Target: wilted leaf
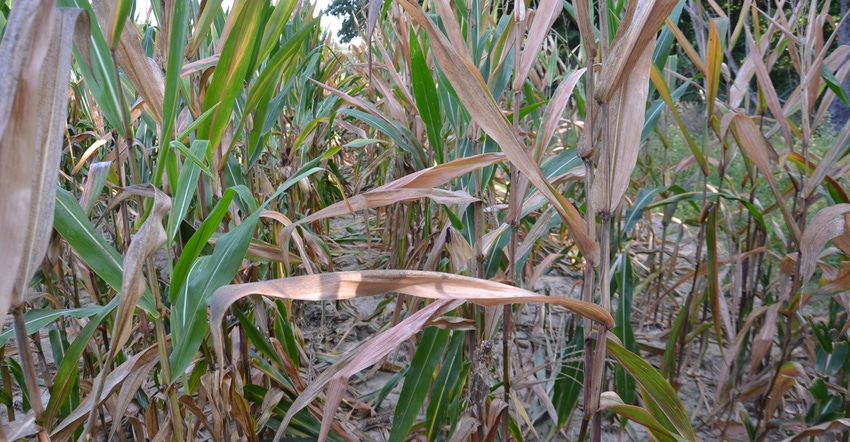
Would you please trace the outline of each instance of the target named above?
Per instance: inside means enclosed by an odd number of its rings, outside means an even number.
[[[171,199],[157,188],[148,184],[124,188],[123,195],[135,194],[154,198],[152,211],[134,237],[124,256],[123,267],[124,273],[121,288],[121,296],[111,336],[110,351],[105,361],[105,366],[109,366],[117,354],[123,350],[124,345],[129,338],[134,323],[133,319],[137,305],[147,289],[147,282],[142,269],[145,261],[165,244],[166,238],[166,233],[161,221],[171,207]],[[90,414],[89,433],[93,427],[95,419],[97,407],[93,407]],[[94,395],[98,397],[105,379],[101,376],[101,382],[95,383]],[[156,269],[148,269],[149,273]],[[104,375],[109,370],[103,370]]]
[[[138,92],[145,100],[154,118],[161,124],[165,84],[161,69],[154,61],[146,56],[135,24],[131,23],[127,26],[122,26],[127,19],[128,10],[123,9],[131,2],[121,1],[116,5],[113,1],[105,0],[93,0],[92,5],[101,28],[108,31],[112,30],[111,41],[114,51],[115,60]],[[120,42],[116,45],[118,35],[114,32],[120,32]],[[112,20],[120,20],[120,22],[112,22]]]
[[[514,90],[520,90],[522,85],[528,76],[533,65],[536,61],[544,40],[547,36],[559,14],[563,9],[563,4],[562,0],[543,0],[539,2],[529,28],[529,33],[524,43],[520,59],[519,68],[515,75],[513,87]]]
[[[24,301],[30,278],[41,263],[47,248],[53,223],[55,186],[67,113],[67,92],[71,63],[71,43],[85,34],[88,23],[85,19],[78,20],[79,12],[70,10],[56,11],[54,1],[17,2],[8,17],[0,49],[3,61],[0,65],[0,121],[0,187],[4,194],[0,201],[0,242],[5,250],[0,255],[0,266],[8,270],[0,280],[0,318],[4,317],[10,306]]]
[[[63,442],[71,439],[81,423],[91,409],[97,409],[101,403],[107,399],[117,388],[127,383],[139,384],[146,379],[148,373],[159,360],[158,345],[154,344],[141,352],[133,356],[110,373],[103,379],[107,371],[102,371],[100,375],[93,380],[93,385],[103,384],[103,388],[96,401],[94,393],[89,395],[59,424],[52,430],[51,439],[58,442]]]
[[[800,267],[800,278],[804,283],[810,279],[816,270],[819,254],[827,242],[844,233],[846,226],[844,215],[850,211],[850,204],[838,204],[818,211],[807,225],[801,240]]]
[[[640,56],[629,69],[628,77],[623,77],[623,82],[606,103],[607,125],[602,128],[607,132],[600,158],[592,195],[595,200],[593,206],[595,210],[611,213],[617,208],[631,181],[631,177],[640,151],[641,139],[641,130],[644,124],[652,56],[655,45],[654,37],[646,43]]]
[[[482,168],[506,160],[505,153],[495,152],[493,153],[485,153],[468,157],[461,158],[414,172],[395,180],[380,187],[375,190],[406,189],[416,188],[423,189],[437,187],[447,183],[453,179]]]
[[[399,4],[427,31],[431,43],[432,53],[468,111],[485,132],[497,142],[510,160],[523,174],[556,208],[565,224],[569,227],[570,233],[587,259],[592,262],[598,262],[599,246],[587,233],[587,227],[579,211],[547,182],[538,165],[533,162],[524,145],[518,138],[492,96],[478,69],[466,58],[458,53],[450,44],[418,5],[413,4],[406,0],[400,0]]]
[[[748,58],[752,58],[758,82],[765,97],[768,107],[782,129],[787,143],[792,146],[794,142],[792,137],[791,130],[778,96],[768,71],[762,60],[762,56],[757,48],[750,32],[749,28],[745,28],[747,45],[750,52]]]
[[[544,113],[542,122],[536,140],[533,157],[536,161],[540,161],[555,131],[558,127],[561,117],[572,95],[572,93],[578,81],[586,71],[586,68],[582,68],[571,73],[557,88]]]
[[[850,419],[841,418],[809,427],[793,436],[784,439],[783,442],[795,442],[805,440],[809,440],[814,437],[823,435],[832,432],[841,432],[846,434],[850,429]]]
[[[398,202],[415,200],[423,198],[428,198],[440,204],[462,204],[475,202],[479,200],[462,191],[451,191],[439,189],[409,188],[404,187],[402,188],[391,188],[377,189],[345,199],[288,225],[282,232],[282,244],[286,245],[291,232],[299,225],[309,223],[331,217],[352,214],[357,211],[386,206]]]
[[[752,119],[744,115],[731,112],[723,116],[721,123],[721,133],[724,137],[730,126],[734,128],[740,146],[746,153],[749,158],[766,178],[773,192],[792,240],[796,244],[800,245],[800,231],[786,203],[785,198],[777,187],[773,174],[771,153],[775,154]]]
[[[624,18],[618,30],[594,91],[594,98],[601,102],[608,102],[614,94],[632,75],[632,70],[637,69],[645,51],[648,46],[654,46],[655,36],[662,24],[678,2],[678,0],[649,0],[629,2]]]

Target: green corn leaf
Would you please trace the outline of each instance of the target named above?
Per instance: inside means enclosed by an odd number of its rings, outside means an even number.
[[[186,46],[191,7],[190,2],[174,1],[170,16],[168,34],[168,48],[163,107],[163,120],[159,139],[160,143],[159,161],[156,167],[152,183],[158,187],[161,183],[163,165],[167,162],[171,147],[170,143],[177,113],[179,87],[180,83],[180,77],[184,60],[184,54]],[[169,176],[170,181],[177,176]]]
[[[632,405],[628,405],[613,392],[603,393],[601,408],[618,414],[623,417],[631,420],[644,426],[651,433],[655,440],[662,442],[677,442],[687,440],[678,436],[671,432],[660,423],[645,409]]]
[[[89,322],[76,337],[66,351],[64,357],[57,370],[54,379],[54,387],[51,391],[51,396],[45,412],[45,422],[53,422],[60,408],[71,393],[71,388],[74,384],[74,379],[78,377],[78,366],[80,357],[94,334],[98,329],[105,318],[109,316],[118,306],[121,297],[115,297],[110,303],[102,307],[100,312],[94,317]]]
[[[558,416],[558,429],[566,424],[576,405],[583,388],[584,376],[584,327],[577,325],[574,337],[565,348],[560,370],[554,384],[552,401]]]
[[[168,222],[168,230],[167,228],[168,239],[166,244],[171,244],[195,194],[197,189],[199,176],[202,169],[196,162],[195,159],[184,164],[178,178],[177,183],[172,210]],[[196,157],[204,155],[207,149],[208,141],[204,140],[197,140],[192,143],[192,149],[187,158],[195,157],[198,161],[202,161]],[[204,166],[204,172],[211,176],[211,172]],[[184,148],[181,143],[175,141],[174,143]]]
[[[80,205],[71,193],[58,187],[56,194],[56,201],[54,219],[54,227],[90,268],[116,291],[121,291],[123,276],[123,258],[94,228]],[[147,288],[138,305],[154,317],[158,316],[152,296]]]
[[[434,441],[441,432],[444,423],[449,402],[453,399],[453,394],[458,388],[458,384],[462,382],[459,376],[463,366],[463,343],[466,336],[464,332],[454,332],[452,336],[444,359],[430,393],[430,397],[426,412],[426,433],[428,441]]]
[[[637,343],[635,339],[630,320],[631,316],[632,301],[635,282],[631,260],[628,254],[623,253],[618,258],[615,264],[614,280],[616,289],[619,293],[619,301],[615,319],[617,324],[613,333],[618,337],[626,348],[637,354]],[[618,394],[622,399],[624,403],[630,405],[635,403],[635,381],[622,366],[617,366],[615,370],[616,389]]]
[[[24,315],[24,319],[26,334],[30,335],[43,328],[49,324],[65,316],[69,316],[79,318],[86,318],[100,313],[104,307],[100,306],[92,306],[79,308],[54,310],[52,309],[32,309],[27,311]],[[0,334],[0,346],[5,345],[14,335],[14,330],[9,328]]]
[[[229,189],[223,194],[221,199],[209,214],[206,220],[204,220],[196,232],[189,240],[184,248],[172,274],[169,297],[172,304],[176,302],[178,293],[184,284],[190,269],[213,234],[217,231],[218,227],[228,210],[228,207],[235,195],[235,191]]]
[[[850,106],[850,97],[841,84],[841,83],[829,69],[827,65],[823,63],[821,71],[821,77],[829,88],[845,105]]]
[[[412,86],[417,108],[426,128],[427,137],[437,163],[441,164],[445,161],[443,140],[440,133],[443,126],[443,120],[436,88],[431,71],[428,66],[418,39],[414,32],[410,32],[410,63]]]
[[[449,339],[450,331],[433,327],[429,327],[424,331],[422,339],[411,362],[411,367],[406,377],[394,415],[392,429],[388,440],[403,440],[409,433],[424,401],[430,392],[435,369],[442,357]]]
[[[112,24],[110,40],[110,47],[114,49],[117,47],[127,20],[129,16],[135,0],[118,0],[117,6],[114,10],[114,15],[112,19]]]
[[[231,282],[242,264],[259,218],[260,211],[257,211],[229,232],[220,237],[211,256],[201,257],[192,264],[183,287],[179,292],[172,310],[174,348],[170,358],[171,366],[176,378],[186,370],[194,358],[209,328],[206,318],[207,306],[214,290]]]
[[[686,413],[685,408],[675,391],[653,366],[637,355],[625,349],[616,337],[609,333],[607,341],[607,347],[608,351],[630,375],[631,374],[644,391],[644,402],[651,402],[661,415],[653,413],[653,417],[658,418],[668,419],[679,435],[690,441],[697,440]]]
[[[198,128],[199,136],[210,141],[209,149],[217,148],[227,127],[231,120],[231,116],[237,97],[243,88],[243,82],[251,66],[258,33],[262,27],[261,14],[269,1],[237,1],[227,20],[234,20],[232,28],[225,43],[204,100],[203,107],[204,111],[218,105],[209,120],[201,123]]]

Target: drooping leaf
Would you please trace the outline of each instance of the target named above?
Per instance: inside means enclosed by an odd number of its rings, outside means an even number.
[[[644,401],[653,401],[654,405],[672,425],[679,434],[687,440],[695,441],[696,437],[686,413],[685,408],[675,391],[665,379],[646,361],[623,347],[615,336],[609,333],[607,344],[608,351],[630,375],[631,374],[649,397],[644,397]],[[658,420],[660,416],[653,416]]]
[[[126,187],[116,199],[117,201],[123,195],[135,195],[149,197],[154,199],[152,211],[134,237],[124,256],[122,269],[123,273],[119,304],[111,335],[111,346],[104,365],[108,368],[119,352],[123,351],[124,344],[129,340],[134,323],[133,319],[137,305],[148,289],[143,267],[144,262],[164,245],[166,240],[166,233],[162,223],[164,217],[171,208],[171,199],[159,189],[150,184]],[[99,399],[109,369],[103,369],[99,382],[94,382],[93,396]],[[93,434],[98,407],[96,403],[90,410],[87,434]],[[149,268],[149,272],[156,271]]]
[[[478,69],[467,58],[456,51],[434,24],[424,13],[419,5],[404,0],[398,2],[411,17],[425,29],[429,37],[433,55],[468,111],[484,131],[497,142],[508,158],[529,180],[555,206],[583,254],[592,262],[598,262],[599,246],[587,233],[587,228],[583,218],[576,208],[550,185],[542,175],[539,165],[533,162],[524,145],[518,138],[492,96]]]

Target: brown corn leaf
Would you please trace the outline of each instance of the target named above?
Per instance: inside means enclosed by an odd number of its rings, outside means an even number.
[[[750,377],[755,374],[763,359],[768,353],[773,344],[773,341],[776,336],[777,326],[776,322],[781,303],[777,303],[770,306],[766,312],[764,322],[758,335],[754,338],[752,343],[751,358]]]
[[[292,224],[291,220],[281,213],[276,211],[264,210],[259,217],[264,217],[276,220],[281,223],[284,227]],[[303,263],[308,263],[312,261],[304,248],[304,243],[301,237],[298,233],[293,231],[292,234],[298,251]],[[280,248],[278,260],[284,257],[287,251]],[[310,273],[313,271],[311,265],[305,265],[305,269]],[[328,261],[322,250],[320,255],[324,261]],[[316,250],[321,250],[321,248],[316,248]]]
[[[598,262],[599,254],[599,246],[587,233],[587,227],[579,211],[547,182],[539,166],[531,158],[524,145],[518,138],[492,96],[478,69],[466,58],[453,49],[442,33],[424,13],[419,5],[411,3],[407,0],[400,0],[399,3],[411,17],[423,27],[429,36],[433,55],[454,87],[465,107],[473,118],[485,132],[497,142],[510,161],[520,170],[556,208],[584,256],[592,263]]]
[[[448,0],[434,0],[433,6],[440,17],[452,46],[454,50],[465,57],[469,56],[467,49],[466,43],[457,20],[455,9]]]
[[[145,222],[135,235],[125,254],[123,263],[122,298],[119,305],[112,335],[110,360],[118,353],[129,338],[130,332],[133,326],[133,316],[139,300],[145,291],[146,285],[145,277],[142,271],[142,266],[145,260],[164,245],[166,236],[162,220],[171,208],[171,199],[160,190],[152,185],[148,184],[125,189],[130,193],[138,192],[147,195],[151,192],[154,199],[152,211]],[[148,269],[149,273],[155,269]]]
[[[806,428],[795,435],[784,439],[783,442],[796,442],[806,440],[810,440],[817,436],[821,436],[827,433],[836,432],[841,432],[845,434],[850,430],[850,419],[844,418],[841,418],[826,422]]]
[[[731,369],[736,366],[735,364],[738,359],[739,353],[743,345],[745,345],[751,334],[751,327],[755,321],[766,313],[770,306],[762,306],[750,312],[730,348],[726,351],[724,363],[720,371],[718,378],[716,396],[716,400],[720,400],[727,393],[730,386],[727,385]]]
[[[756,46],[748,27],[746,29],[746,37],[749,53],[748,59],[752,58],[758,83],[766,99],[767,105],[774,117],[778,121],[789,146],[794,144],[790,127],[776,91],[770,78],[767,68],[763,63],[761,54],[756,47]]]
[[[821,210],[817,212],[807,226],[801,239],[800,264],[800,276],[805,284],[814,273],[817,266],[818,256],[827,242],[844,233],[846,226],[844,215],[850,211],[850,204],[837,204]]]
[[[780,369],[772,388],[767,397],[768,399],[764,416],[771,419],[777,406],[783,400],[785,395],[800,381],[804,384],[808,383],[808,377],[805,372],[805,368],[799,363],[794,361],[792,362],[785,362]]]
[[[80,197],[80,204],[87,215],[90,215],[93,207],[97,201],[98,197],[104,186],[112,162],[97,162],[92,164],[86,177],[83,191]]]
[[[281,243],[284,249],[288,249],[289,237],[298,225],[309,223],[330,217],[339,216],[362,210],[385,206],[402,201],[410,201],[425,198],[429,198],[440,204],[462,204],[474,202],[479,200],[462,191],[451,191],[440,189],[401,188],[384,190],[377,189],[340,201],[286,226],[281,233]]]
[[[133,318],[138,302],[146,291],[147,285],[142,267],[147,258],[164,245],[166,240],[166,234],[162,220],[171,207],[171,199],[160,190],[150,184],[126,187],[114,198],[119,201],[133,195],[145,196],[154,198],[152,211],[134,237],[124,256],[121,297],[112,332],[112,338],[110,351],[103,366],[109,367],[115,356],[121,351],[129,338],[134,323]],[[87,433],[91,434],[94,428],[98,407],[91,407]],[[93,383],[95,387],[93,395],[98,398],[104,386],[105,378],[101,377],[99,382]],[[109,369],[104,369],[102,373],[107,373]],[[149,273],[155,269],[148,269]],[[113,200],[112,207],[116,204]]]
[[[103,380],[105,371],[100,373],[93,381],[93,386],[103,383],[104,387],[98,397],[96,404],[100,404],[105,400],[117,389],[127,383],[135,383],[140,386],[154,365],[159,361],[158,346],[154,344],[141,352],[131,357],[113,371]],[[94,400],[94,394],[90,394],[61,423],[54,428],[51,434],[51,440],[58,442],[63,442],[71,439],[81,423],[89,413],[90,409],[96,408]],[[133,393],[139,388],[137,386]]]
[[[771,147],[751,118],[733,111],[723,116],[721,123],[721,133],[723,137],[730,127],[734,128],[736,137],[740,146],[746,153],[749,158],[766,178],[773,192],[792,240],[796,244],[800,245],[800,231],[786,203],[785,198],[776,185],[771,164],[771,154],[775,155]]]
[[[606,121],[603,126],[608,132],[604,148],[600,155],[600,163],[594,182],[592,196],[595,200],[592,206],[597,210],[610,213],[616,210],[631,181],[631,177],[640,151],[640,134],[645,121],[646,109],[653,50],[655,46],[654,37],[646,43],[643,52],[630,69],[628,77],[623,77],[623,83],[603,106],[607,107]]]
[[[6,424],[4,429],[1,425],[0,428],[0,437],[5,441],[14,441],[35,436],[41,431],[41,427],[36,422],[35,410],[30,410],[26,415]]]
[[[847,143],[850,138],[850,123],[845,123],[835,140],[829,151],[825,154],[819,163],[826,167],[816,167],[812,172],[808,180],[806,180],[806,185],[802,194],[808,198],[821,186],[828,175],[831,165],[837,164],[837,162],[847,151]]]
[[[429,188],[438,187],[445,184],[454,179],[479,169],[506,160],[505,154],[500,152],[495,152],[491,153],[485,153],[468,157],[461,158],[421,170],[407,175],[384,185],[375,190],[384,190],[408,188]]]
[[[556,129],[563,113],[571,97],[576,84],[585,72],[587,68],[582,68],[568,75],[555,91],[554,95],[547,106],[543,116],[542,122],[536,140],[533,157],[535,161],[540,161]]]
[[[598,101],[607,102],[631,74],[632,69],[636,67],[650,41],[654,41],[657,32],[679,0],[648,0],[639,2],[630,2],[625,16],[620,26],[594,91],[594,96]]]
[[[285,428],[297,412],[315,399],[325,386],[329,384],[322,421],[319,442],[325,442],[335,418],[335,412],[341,402],[348,385],[348,379],[360,371],[376,363],[413,336],[423,330],[429,322],[444,313],[459,307],[463,302],[459,300],[453,300],[443,299],[424,307],[384,333],[378,338],[370,340],[365,346],[354,353],[350,360],[346,360],[343,364],[337,363],[339,370],[329,370],[332,374],[326,382],[317,379],[310,383],[307,389],[295,400],[285,416],[280,428]],[[279,429],[278,434],[283,433]]]
[[[665,23],[676,39],[679,45],[697,69],[705,76],[707,73],[705,65],[702,59],[692,45],[688,38],[669,17],[665,18]]]
[[[214,293],[210,305],[211,330],[220,365],[224,366],[223,344],[221,322],[229,306],[241,298],[254,294],[301,300],[320,300],[343,299],[393,292],[434,299],[453,300],[462,300],[486,306],[491,306],[522,302],[543,302],[557,304],[610,327],[615,324],[610,314],[597,305],[563,297],[541,296],[523,289],[485,280],[443,273],[405,270],[374,270],[370,271],[355,271],[303,276],[221,287]]]
[[[147,104],[151,114],[158,122],[162,123],[162,113],[164,97],[164,79],[161,70],[155,61],[146,56],[141,44],[141,40],[135,24],[131,22],[124,26],[119,43],[114,52],[115,59],[136,90],[144,99]],[[91,3],[101,29],[110,29],[115,6],[112,1],[102,0],[96,0]]]
[[[433,299],[459,299],[485,306],[494,306],[514,303],[541,302],[559,305],[611,328],[615,325],[613,317],[598,305],[562,297],[542,296],[524,289],[481,279],[443,273],[408,270],[368,270],[340,272],[303,276],[220,287],[213,295],[210,304],[210,320],[215,326],[211,327],[214,342],[221,362],[224,356],[222,349],[223,343],[220,324],[229,306],[241,298],[254,294],[306,301],[339,300],[392,292]]]
[[[0,188],[4,190],[0,202],[0,242],[4,249],[0,257],[0,266],[8,270],[0,280],[0,320],[12,305],[23,302],[29,280],[45,254],[52,230],[56,182],[67,113],[67,94],[71,63],[71,45],[75,40],[87,49],[88,20],[76,10],[56,11],[54,1],[16,2],[9,15],[0,48],[3,61],[0,66],[0,100]]]
[[[520,60],[519,69],[515,76],[513,86],[513,90],[519,90],[527,78],[532,67],[536,61],[544,40],[547,36],[555,20],[563,9],[563,5],[562,0],[542,0],[539,3],[529,27],[529,33],[525,41]]]
[[[148,378],[148,373],[159,360],[157,354],[147,354],[149,355],[140,357],[140,359],[148,359],[144,362],[137,362],[137,366],[132,368],[129,375],[124,378],[120,385],[117,401],[110,409],[110,413],[112,416],[112,425],[109,439],[112,440],[116,433],[122,426],[122,417],[142,385]],[[156,353],[158,343],[139,353],[144,354],[147,352]],[[170,342],[170,336],[166,339]]]

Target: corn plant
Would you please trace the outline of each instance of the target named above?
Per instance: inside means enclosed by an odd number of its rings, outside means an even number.
[[[12,318],[0,337],[0,400],[6,411],[2,437],[142,439],[495,440],[602,440],[610,433],[659,440],[808,438],[848,430],[845,398],[848,385],[847,199],[844,161],[850,124],[829,131],[829,109],[837,100],[850,104],[845,89],[847,47],[835,41],[844,20],[839,7],[828,2],[564,1],[368,2],[363,45],[340,48],[321,26],[316,6],[308,2],[262,0],[159,2],[61,0],[2,3],[0,134],[2,263],[12,270],[0,280],[0,311]],[[576,290],[538,288],[556,275],[574,277]]]

